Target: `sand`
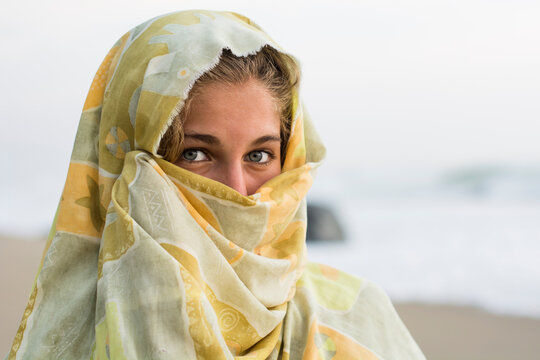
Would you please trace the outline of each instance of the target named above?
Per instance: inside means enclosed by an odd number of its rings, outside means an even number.
[[[516,359],[525,360],[540,359],[540,319],[521,318],[491,314],[478,309],[445,305],[409,304],[396,304],[396,308],[415,339],[423,350],[427,358],[433,360],[481,360]],[[41,240],[23,239],[0,235],[0,287],[2,291],[0,313],[0,358],[8,352],[26,304],[39,263],[45,242]]]
[[[5,236],[0,236],[0,287],[1,291],[0,324],[0,358],[7,354],[25,308],[38,268],[45,242],[33,239],[23,239]]]
[[[496,360],[505,360],[516,359],[525,360],[540,359],[540,319],[534,319],[496,315],[474,308],[445,305],[405,304],[396,304],[396,308],[402,319],[428,359],[441,360],[481,360],[485,359]]]

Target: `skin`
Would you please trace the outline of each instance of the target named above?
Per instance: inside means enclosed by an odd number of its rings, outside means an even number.
[[[260,81],[251,79],[244,83],[236,84],[212,83],[205,85],[194,98],[188,115],[184,124],[184,141],[180,158],[174,164],[190,171],[222,183],[244,195],[251,195],[268,180],[281,173],[280,145],[280,120],[275,101]]]

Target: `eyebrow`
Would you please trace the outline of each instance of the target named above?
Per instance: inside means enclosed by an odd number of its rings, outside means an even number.
[[[191,138],[206,143],[210,145],[219,145],[221,144],[220,140],[216,137],[211,135],[206,134],[202,134],[194,133],[192,134],[184,134],[184,138]]]
[[[184,134],[184,138],[188,138],[200,141],[206,143],[210,145],[221,145],[220,141],[217,137],[207,134],[191,133],[189,134]],[[253,141],[251,145],[260,145],[267,142],[281,142],[281,138],[279,136],[269,135],[265,135]]]
[[[281,142],[281,138],[279,136],[267,135],[266,135],[259,138],[252,142],[252,145],[260,145],[267,142]]]

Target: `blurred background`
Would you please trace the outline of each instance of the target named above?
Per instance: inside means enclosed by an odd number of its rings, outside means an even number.
[[[51,1],[23,0],[4,4],[1,16],[0,98],[2,112],[0,198],[0,280],[1,304],[0,353],[6,353],[26,304],[44,244],[63,186],[80,113],[89,85],[103,57],[118,38],[135,25],[160,14],[183,9],[205,8],[237,11],[255,20],[279,43],[301,61],[303,72],[302,98],[329,151],[308,201],[330,210],[341,224],[345,240],[313,241],[308,244],[310,258],[375,281],[388,292],[403,319],[429,359],[539,359],[540,347],[540,198],[540,21],[540,3],[532,0],[390,0],[284,1],[136,0]]]

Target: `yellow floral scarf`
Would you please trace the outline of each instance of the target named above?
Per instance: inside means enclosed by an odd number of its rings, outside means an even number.
[[[305,240],[306,228],[305,196],[313,180],[313,173],[324,155],[324,149],[296,98],[293,124],[282,173],[264,184],[254,195],[244,196],[222,184],[197,175],[169,163],[156,154],[161,137],[182,106],[195,79],[216,64],[224,47],[239,57],[254,53],[266,44],[282,51],[258,26],[246,18],[230,12],[185,11],[154,18],[129,31],[112,47],[94,78],[82,112],[65,186],[35,284],[10,352],[8,359],[369,359],[419,359],[424,358],[383,293],[368,282],[324,266],[306,262]]]

